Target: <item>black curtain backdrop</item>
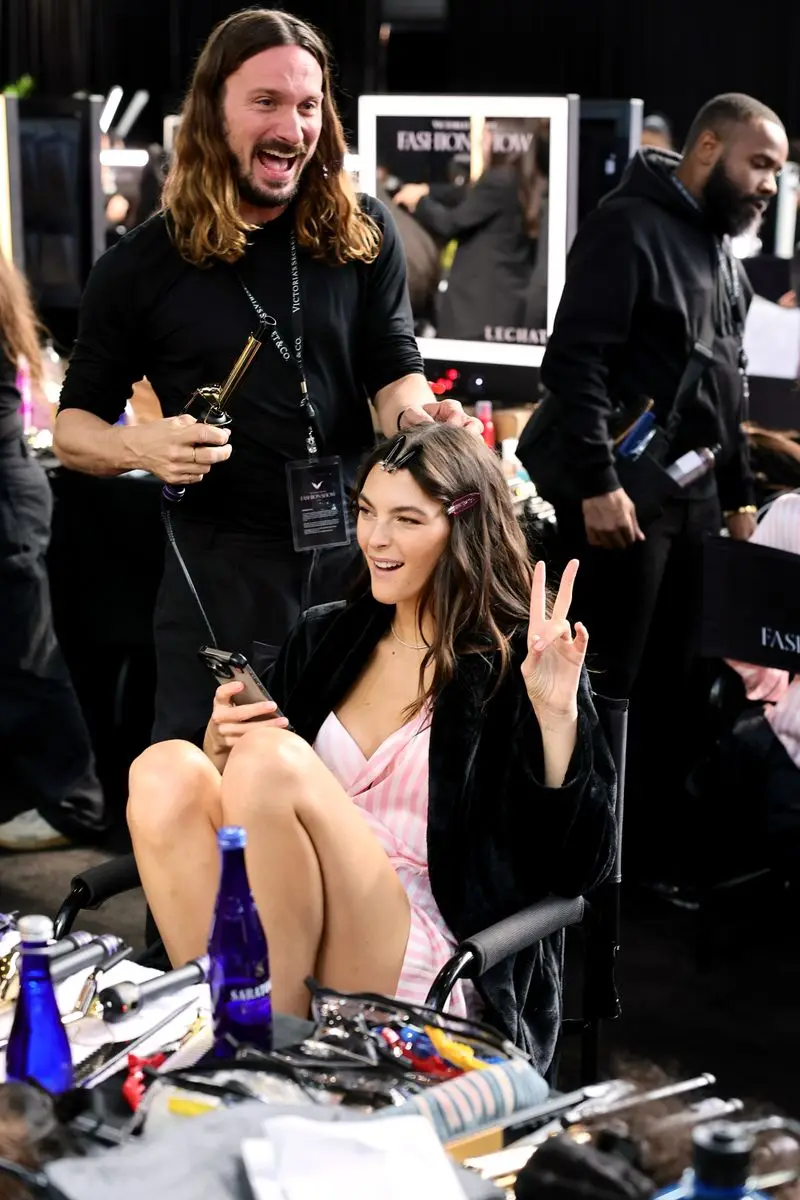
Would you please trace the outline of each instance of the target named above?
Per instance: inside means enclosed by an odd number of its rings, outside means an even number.
[[[800,5],[781,0],[763,0],[737,17],[728,0],[675,0],[668,6],[630,0],[449,0],[449,17],[444,31],[396,28],[381,68],[376,47],[381,0],[296,0],[283,6],[321,26],[333,45],[339,68],[340,101],[347,124],[354,130],[357,94],[376,88],[376,70],[383,69],[386,86],[390,91],[547,94],[577,92],[587,98],[643,97],[647,111],[664,111],[682,137],[696,109],[710,96],[724,90],[748,91],[777,109],[794,137],[800,137]],[[104,94],[113,83],[122,84],[128,99],[136,87],[145,87],[153,98],[132,134],[132,141],[143,143],[160,137],[162,115],[176,109],[199,48],[215,22],[243,5],[224,0],[0,0],[0,87],[29,71],[36,79],[39,94],[63,95],[80,89]]]
[[[646,111],[659,111],[671,118],[680,137],[684,135],[696,110],[709,98],[723,91],[747,91],[776,109],[794,137],[800,136],[800,4],[777,0],[762,0],[739,11],[725,0],[674,0],[668,5],[635,0],[495,0],[482,4],[469,0],[451,0],[446,61],[449,91],[557,94],[576,92],[588,99],[643,97]]]
[[[138,87],[149,91],[151,100],[131,132],[129,144],[142,144],[161,139],[163,115],[177,111],[199,50],[216,22],[248,4],[225,0],[0,0],[0,89],[27,73],[35,77],[37,94],[54,96],[83,91],[105,95],[114,83],[124,87],[123,107]],[[275,3],[267,6],[286,9],[320,27],[334,47],[337,64],[338,101],[346,122],[355,134],[357,98],[364,81],[367,12],[374,8],[374,0],[297,0],[292,4]]]

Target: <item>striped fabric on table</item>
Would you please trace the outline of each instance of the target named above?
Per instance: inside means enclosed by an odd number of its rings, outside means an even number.
[[[386,1116],[401,1115],[410,1111],[423,1115],[433,1124],[441,1141],[447,1142],[545,1101],[549,1092],[548,1084],[528,1061],[517,1058],[481,1069],[471,1070],[459,1077],[431,1087],[403,1104],[385,1111]]]

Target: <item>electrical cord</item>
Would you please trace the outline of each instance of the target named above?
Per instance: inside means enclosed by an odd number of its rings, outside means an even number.
[[[161,508],[162,518],[166,531],[168,539],[208,633],[210,647],[218,648],[215,633],[196,588],[193,580],[176,541],[168,502],[162,497]]]

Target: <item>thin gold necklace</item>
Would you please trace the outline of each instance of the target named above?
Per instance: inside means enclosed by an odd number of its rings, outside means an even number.
[[[396,641],[406,648],[417,650],[428,650],[429,646],[426,644],[418,645],[420,644],[412,644],[406,642],[396,633],[393,622],[390,627],[391,632]]]

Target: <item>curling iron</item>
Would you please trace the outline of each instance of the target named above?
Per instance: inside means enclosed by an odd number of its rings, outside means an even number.
[[[122,1021],[128,1016],[138,1012],[149,1002],[204,982],[208,979],[209,961],[206,956],[193,960],[181,967],[140,983],[122,982],[101,991],[98,998],[102,1006],[104,1020],[111,1023]]]
[[[223,383],[204,386],[194,392],[182,411],[194,417],[197,422],[223,428],[230,426],[231,418],[227,410],[227,405],[261,347],[267,324],[266,320],[261,320],[257,331],[249,336],[246,344]],[[163,497],[168,501],[177,502],[183,498],[186,488],[180,485],[165,484],[162,490]]]

